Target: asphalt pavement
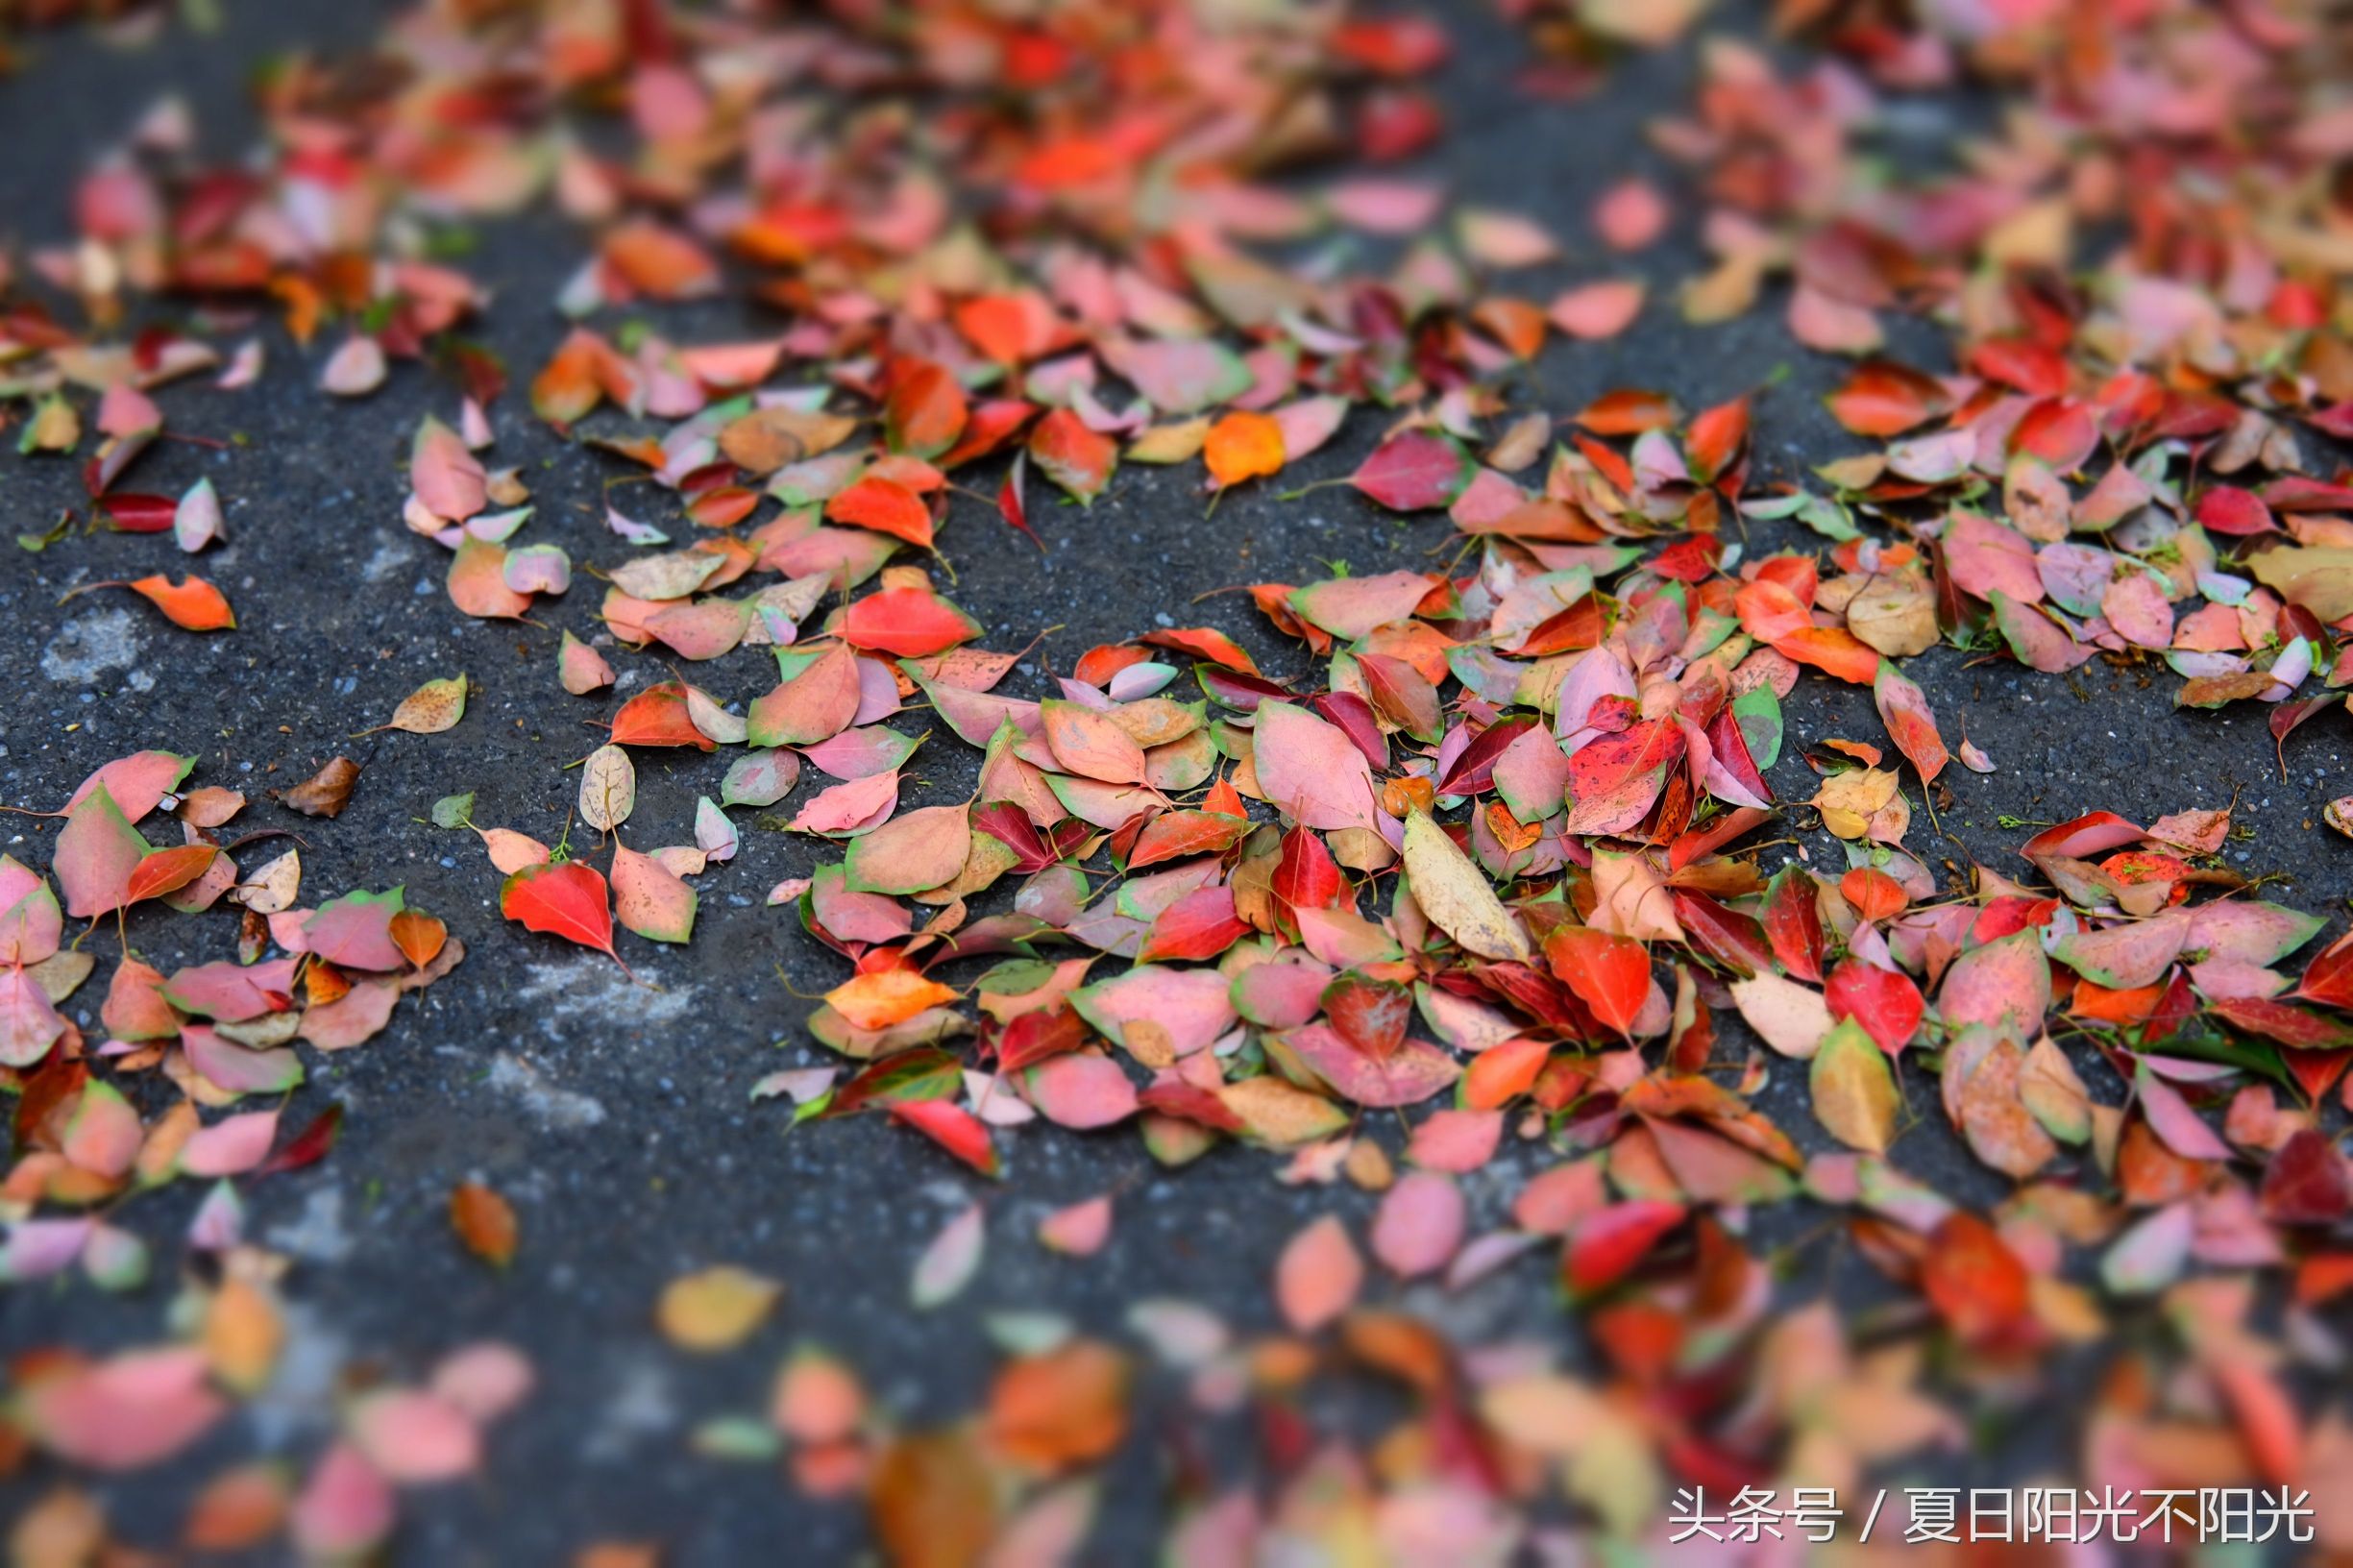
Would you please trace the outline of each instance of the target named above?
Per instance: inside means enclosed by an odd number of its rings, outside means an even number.
[[[1114,1334],[1136,1299],[1182,1295],[1254,1329],[1274,1319],[1267,1281],[1277,1250],[1316,1213],[1369,1213],[1365,1194],[1279,1185],[1276,1157],[1235,1145],[1174,1173],[1157,1167],[1131,1130],[1081,1135],[1040,1124],[1005,1135],[1008,1179],[984,1183],[908,1131],[868,1116],[789,1130],[788,1108],[748,1099],[762,1074],[826,1060],[800,1021],[842,968],[764,894],[814,865],[816,845],[748,820],[739,858],[707,873],[693,944],[624,949],[653,989],[632,987],[608,961],[501,921],[496,874],[473,836],[428,821],[435,797],[472,790],[476,820],[554,839],[606,705],[561,692],[551,657],[561,628],[593,634],[598,587],[585,579],[528,625],[470,621],[443,594],[441,551],[402,526],[407,443],[422,415],[455,413],[450,383],[411,364],[367,400],[328,400],[313,385],[331,341],[299,348],[265,321],[269,373],[242,392],[190,382],[161,396],[173,429],[225,444],[166,443],[141,458],[138,488],[170,495],[208,476],[225,500],[229,543],[205,568],[239,607],[235,635],[191,637],[120,595],[58,600],[77,583],[180,568],[166,540],[93,533],[0,564],[0,800],[50,808],[100,761],[147,747],[198,753],[194,781],[248,790],[247,824],[302,831],[309,894],[400,883],[468,944],[468,961],[363,1048],[320,1060],[286,1113],[293,1126],[332,1099],[348,1108],[342,1143],[318,1166],[247,1184],[250,1233],[290,1256],[294,1343],[277,1388],[168,1467],[102,1484],[121,1531],[166,1536],[192,1484],[235,1453],[314,1449],[347,1360],[418,1375],[449,1346],[490,1335],[527,1349],[541,1387],[496,1433],[480,1482],[410,1495],[397,1560],[438,1564],[554,1562],[594,1537],[660,1539],[676,1564],[846,1560],[864,1537],[857,1505],[802,1500],[771,1466],[697,1456],[688,1435],[702,1420],[758,1409],[776,1361],[802,1340],[834,1348],[907,1420],[949,1419],[974,1407],[994,1360],[989,1314],[1047,1311]],[[2022,827],[2104,807],[2137,819],[2236,802],[2234,868],[2285,878],[2274,897],[2340,917],[2353,889],[2353,853],[2319,820],[2344,783],[2344,719],[2327,714],[2293,740],[2284,778],[2259,716],[2176,711],[2163,666],[2096,661],[2062,678],[1939,649],[1909,666],[1947,726],[1996,759],[1991,776],[1948,771],[1951,798],[1910,841],[1925,858],[2025,873]],[[1308,667],[1230,587],[1433,565],[1449,546],[1443,519],[1403,523],[1338,486],[1287,502],[1262,484],[1208,509],[1191,474],[1130,468],[1092,507],[1032,501],[1042,554],[974,501],[956,502],[942,538],[955,599],[1007,649],[1056,627],[1003,689],[1036,697],[1086,649],[1171,623],[1220,627],[1279,674]],[[0,85],[0,222],[26,247],[67,238],[72,176],[167,87],[188,97],[205,145],[234,154],[256,134],[243,84],[270,50],[364,37],[377,7],[232,5],[227,29],[126,51],[76,32],[44,37],[35,68]],[[1605,272],[1584,215],[1602,188],[1633,169],[1663,170],[1640,132],[1689,79],[1689,46],[1630,62],[1590,100],[1537,102],[1505,88],[1517,40],[1484,7],[1462,6],[1443,89],[1456,128],[1431,165],[1472,199],[1528,212],[1582,242],[1521,286],[1531,296]],[[1767,480],[1859,449],[1819,406],[1844,363],[1793,345],[1770,291],[1758,311],[1726,327],[1687,328],[1659,300],[1618,340],[1554,348],[1534,371],[1546,405],[1562,413],[1615,386],[1661,387],[1693,408],[1755,390],[1756,458]],[[128,1208],[124,1220],[159,1245],[158,1282],[121,1298],[77,1285],[0,1293],[0,1344],[130,1344],[154,1339],[199,1186],[184,1182]],[[563,333],[552,301],[578,250],[565,224],[543,214],[481,229],[465,263],[497,296],[477,334],[527,376]],[[520,465],[539,507],[530,537],[608,566],[625,553],[601,525],[602,485],[621,465],[553,435],[511,395],[494,411],[496,463]],[[652,1332],[650,1307],[668,1280],[723,1262],[785,1281],[783,1307],[748,1345],[717,1359],[682,1356]],[[1544,1264],[1532,1260],[1460,1296],[1409,1295],[1465,1335],[1579,1339]],[[1786,706],[1792,738],[1770,780],[1785,801],[1812,794],[1805,744],[1881,735],[1867,692],[1808,678]],[[946,1219],[978,1196],[993,1237],[973,1288],[937,1312],[908,1307],[908,1268]],[[637,820],[659,842],[683,842],[726,756],[647,752]],[[494,1185],[517,1207],[524,1239],[512,1269],[489,1270],[451,1239],[447,1194],[468,1177]],[[1111,1470],[1103,1560],[1135,1560],[1162,1518],[1160,1468],[1143,1443]],[[479,690],[450,734],[346,739],[425,680],[463,671]],[[1929,1114],[1904,1135],[1899,1163],[1950,1193],[1991,1201],[2003,1189]],[[37,530],[81,497],[74,466],[55,459],[0,464],[9,531]],[[1112,1246],[1091,1261],[1056,1257],[1033,1239],[1039,1215],[1108,1189],[1121,1194]],[[349,809],[332,823],[298,820],[262,796],[346,750],[366,769]],[[164,968],[226,953],[224,920],[139,920],[134,942]],[[978,758],[943,734],[919,755],[914,804],[964,798]],[[1466,1183],[1477,1219],[1493,1221],[1543,1151],[1513,1146]],[[661,318],[678,340],[753,335],[777,321],[731,302]],[[1285,484],[1347,473],[1375,441],[1378,420],[1363,416]],[[1693,269],[1689,217],[1634,265],[1665,287]],[[699,674],[724,696],[755,696],[766,653],[747,649]],[[10,818],[0,846],[45,865],[54,823]],[[1871,1292],[1867,1269],[1803,1271],[1785,1289]],[[1760,1104],[1804,1129],[1802,1077],[1787,1073]],[[1845,864],[1826,833],[1796,831],[1785,854]],[[2021,1421],[2065,1442],[2064,1389]],[[610,651],[628,684],[664,678],[659,659]],[[1752,551],[1818,540],[1757,526]],[[1796,1206],[1762,1222],[1798,1232],[1820,1218]]]

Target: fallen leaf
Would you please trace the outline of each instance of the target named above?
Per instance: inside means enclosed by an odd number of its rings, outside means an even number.
[[[1490,960],[1527,963],[1533,952],[1525,931],[1501,901],[1484,876],[1428,815],[1417,810],[1407,816],[1403,858],[1416,902],[1434,922],[1466,951]]]
[[[720,1264],[674,1279],[662,1291],[655,1308],[655,1320],[665,1337],[677,1348],[700,1354],[713,1354],[734,1348],[749,1337],[769,1316],[784,1288],[778,1283],[735,1265]]]
[[[518,1227],[514,1211],[505,1198],[491,1188],[478,1182],[463,1182],[452,1188],[449,1206],[451,1226],[470,1252],[502,1269],[512,1262],[518,1240]]]
[[[337,756],[319,769],[309,779],[283,792],[273,792],[282,804],[304,815],[332,819],[342,813],[361,773],[360,765],[346,757]]]

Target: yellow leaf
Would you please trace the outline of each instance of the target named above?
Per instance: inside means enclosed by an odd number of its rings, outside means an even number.
[[[2334,621],[2353,612],[2353,549],[2327,547],[2273,549],[2252,557],[2249,563],[2254,577],[2292,602],[2302,606],[2323,621]]]
[[[674,1280],[662,1292],[656,1311],[657,1323],[665,1336],[681,1349],[706,1353],[726,1350],[746,1339],[767,1316],[783,1289],[779,1284],[733,1265],[718,1265]]]
[[[1489,960],[1530,962],[1533,950],[1525,932],[1498,897],[1484,875],[1429,816],[1416,810],[1408,816],[1404,832],[1403,857],[1414,899],[1428,918],[1466,951]]]
[[[205,1312],[202,1340],[207,1359],[220,1382],[243,1393],[257,1392],[268,1383],[285,1337],[283,1324],[274,1304],[262,1290],[240,1277],[232,1276],[213,1293]]]
[[[467,677],[462,674],[455,677],[428,681],[401,702],[388,723],[391,728],[417,734],[437,734],[452,728],[463,718],[467,696]]]
[[[1887,1056],[1857,1021],[1848,1017],[1826,1035],[1810,1065],[1810,1085],[1815,1114],[1826,1129],[1848,1146],[1873,1154],[1884,1153],[1892,1141],[1900,1101]]]
[[[1848,770],[1826,777],[1812,802],[1822,814],[1824,826],[1837,836],[1846,839],[1858,839],[1872,828],[1874,818],[1896,802],[1898,780],[1896,773],[1875,768]]]

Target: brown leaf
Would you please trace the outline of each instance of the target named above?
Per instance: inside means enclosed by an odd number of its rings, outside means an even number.
[[[336,756],[307,780],[283,792],[273,792],[282,804],[304,815],[332,819],[344,809],[361,772],[361,766],[345,756]]]
[[[483,1184],[465,1181],[452,1189],[449,1208],[451,1225],[466,1247],[478,1257],[502,1268],[511,1263],[518,1241],[518,1225],[512,1206],[500,1194]]]
[[[896,1568],[969,1568],[981,1559],[995,1532],[995,1494],[989,1474],[971,1438],[958,1432],[919,1433],[897,1440],[882,1455],[868,1494],[871,1524],[886,1559]]]
[[[989,1435],[994,1446],[1009,1458],[1035,1469],[1053,1470],[1100,1458],[1115,1449],[1127,1430],[1127,1358],[1097,1340],[1076,1338],[1044,1353],[1013,1360],[998,1375],[990,1399]]]

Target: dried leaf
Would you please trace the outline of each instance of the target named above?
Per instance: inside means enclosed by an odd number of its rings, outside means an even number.
[[[1498,898],[1487,879],[1453,843],[1452,838],[1426,814],[1415,810],[1407,817],[1403,856],[1416,901],[1426,915],[1466,951],[1490,960],[1528,963],[1533,950],[1522,927]]]
[[[283,792],[272,792],[282,804],[306,816],[334,819],[345,807],[361,772],[360,765],[346,757],[338,756],[330,761],[307,780]]]
[[[636,771],[625,748],[609,742],[591,752],[583,764],[577,794],[577,808],[582,821],[599,832],[609,832],[625,822],[634,810],[636,798]]]
[[[769,1316],[782,1292],[782,1285],[737,1266],[721,1264],[679,1277],[664,1287],[655,1309],[656,1322],[665,1337],[677,1348],[700,1354],[712,1354],[731,1349],[750,1336]]]
[[[1850,1018],[1837,1024],[1824,1037],[1812,1060],[1809,1076],[1814,1113],[1825,1128],[1849,1146],[1874,1154],[1884,1153],[1892,1143],[1900,1102],[1887,1056],[1860,1024]]]
[[[464,1182],[452,1188],[449,1207],[451,1226],[470,1252],[502,1269],[512,1262],[518,1240],[518,1227],[514,1211],[505,1198],[489,1188],[477,1182]]]

